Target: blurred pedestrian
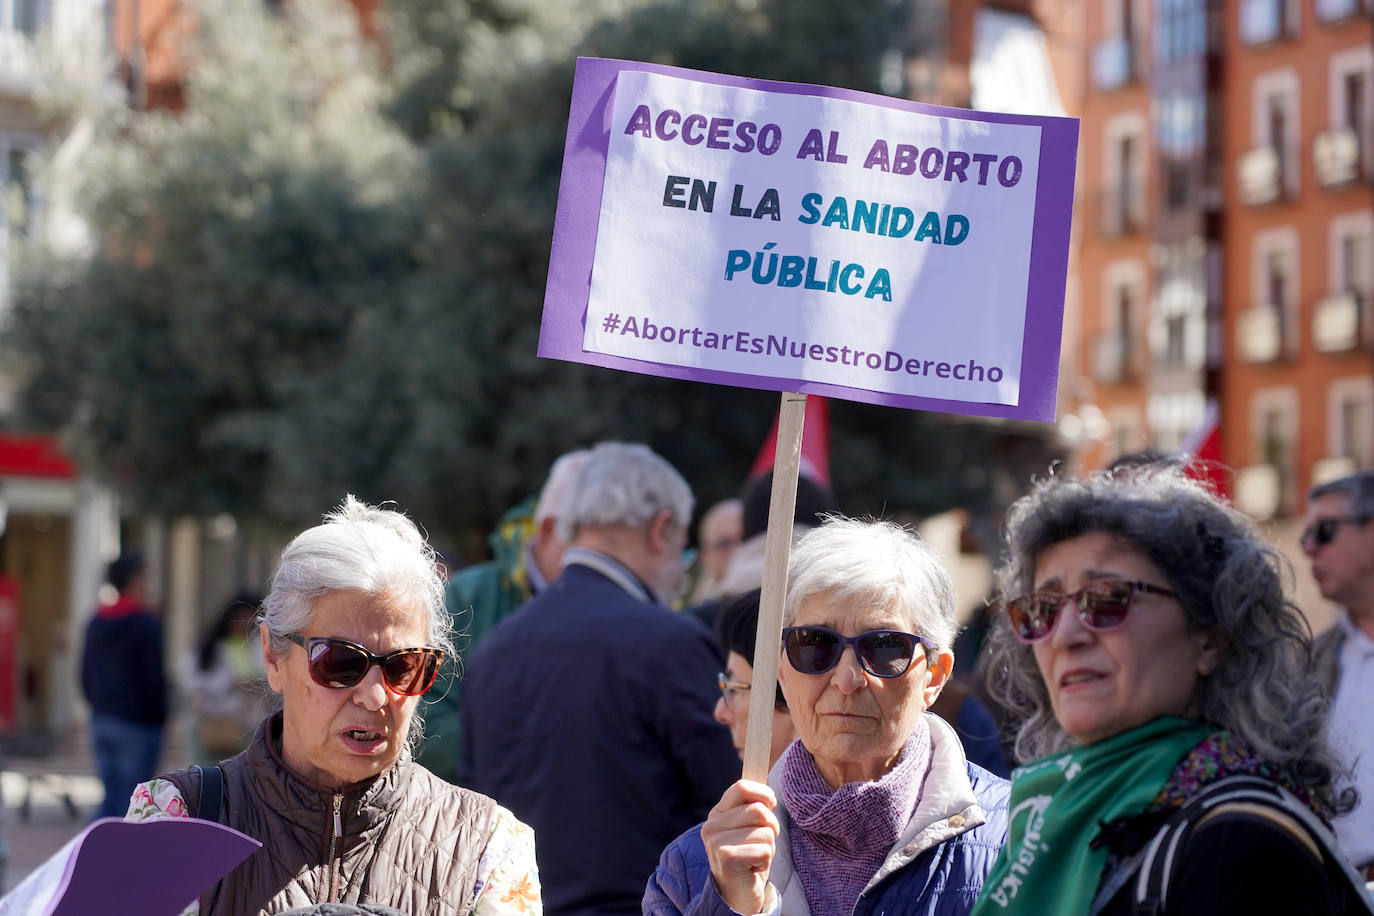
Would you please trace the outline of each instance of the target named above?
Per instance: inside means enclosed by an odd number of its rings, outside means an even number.
[[[697,529],[697,562],[689,574],[694,578],[685,603],[689,608],[716,597],[718,584],[725,571],[730,558],[743,540],[743,502],[735,497],[714,503],[703,515]]]
[[[1344,764],[1350,767],[1361,798],[1356,808],[1332,822],[1338,839],[1354,865],[1374,882],[1374,741],[1374,720],[1369,707],[1374,695],[1374,471],[1365,471],[1314,487],[1310,493],[1301,544],[1323,597],[1340,604],[1344,611],[1336,625],[1316,639],[1314,646],[1315,669],[1331,701],[1328,726],[1334,748]]]
[[[573,480],[571,499],[558,527],[569,544],[558,579],[490,633],[471,659],[463,693],[463,783],[497,798],[535,829],[546,911],[558,914],[638,914],[645,876],[651,872],[659,849],[706,813],[740,769],[727,729],[713,720],[714,683],[721,659],[709,632],[691,617],[669,611],[667,603],[678,587],[693,498],[686,482],[669,463],[643,445],[604,442],[594,447]]]
[[[105,794],[95,816],[122,816],[136,784],[152,776],[157,770],[168,703],[163,654],[162,621],[144,599],[145,562],[141,553],[133,551],[122,554],[107,567],[106,581],[117,593],[111,601],[101,603],[86,630],[81,666],[83,694],[91,707],[92,748]]]
[[[470,658],[489,632],[501,621],[535,595],[541,593],[558,576],[567,544],[560,534],[558,524],[572,495],[571,483],[589,452],[575,449],[554,461],[537,501],[528,500],[505,514],[488,540],[494,559],[466,567],[446,581],[445,607],[463,643],[465,657]],[[418,758],[430,771],[451,782],[457,782],[462,738],[461,713],[462,677],[456,658],[447,660],[440,672],[436,697],[428,703],[424,741]]]
[[[187,675],[187,691],[200,749],[209,760],[216,761],[235,755],[246,747],[257,725],[268,712],[268,696],[263,659],[255,621],[261,598],[255,594],[242,591],[229,601],[203,636]]]

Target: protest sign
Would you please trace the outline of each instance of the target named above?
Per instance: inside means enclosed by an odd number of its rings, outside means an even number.
[[[192,818],[180,817],[135,822],[106,817],[90,824],[0,901],[0,916],[83,916],[101,912],[137,913],[143,916],[175,916],[260,847],[261,843],[236,830],[214,822]]]
[[[1053,420],[1077,132],[1076,120],[953,110],[842,89],[748,79],[624,61],[581,59],[576,75],[539,351],[544,356],[685,379],[807,393],[944,412]]]
[[[575,78],[538,355],[634,372],[783,391],[744,767],[746,778],[764,779],[790,538],[792,516],[806,393],[933,411],[1049,421],[1054,418],[1077,139],[1076,120],[949,109],[837,88],[741,78],[637,62],[580,58]]]

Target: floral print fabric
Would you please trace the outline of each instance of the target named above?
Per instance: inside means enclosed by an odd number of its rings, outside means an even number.
[[[497,805],[493,813],[489,837],[478,866],[473,916],[542,916],[541,895],[532,829],[517,820],[509,810]],[[190,816],[184,801],[175,785],[164,779],[154,779],[136,786],[125,819],[133,821]],[[199,916],[199,902],[193,902],[179,916]]]

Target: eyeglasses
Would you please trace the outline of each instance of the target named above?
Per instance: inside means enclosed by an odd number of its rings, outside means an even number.
[[[1085,627],[1094,631],[1111,630],[1125,623],[1134,595],[1138,592],[1176,597],[1171,589],[1134,580],[1103,579],[1091,582],[1075,592],[1067,593],[1048,591],[1033,592],[1008,600],[1004,604],[1015,636],[1023,642],[1032,643],[1045,639],[1053,632],[1059,611],[1066,601],[1072,600]]]
[[[750,684],[730,680],[725,672],[719,672],[717,678],[717,685],[723,698],[727,705],[731,704],[734,696],[736,692],[748,690],[752,687]]]
[[[351,688],[361,681],[373,665],[380,666],[386,684],[393,692],[405,696],[416,696],[425,693],[432,685],[445,654],[442,650],[428,647],[397,649],[382,655],[375,655],[362,646],[341,639],[303,636],[292,632],[285,637],[306,650],[311,677],[319,685],[330,688]]]
[[[1370,518],[1366,516],[1335,516],[1320,519],[1305,528],[1301,536],[1300,543],[1305,546],[1310,541],[1316,547],[1322,547],[1330,543],[1335,537],[1340,526],[1345,524],[1362,525],[1368,522]]]
[[[820,626],[787,627],[782,630],[783,645],[787,659],[794,669],[803,674],[825,674],[837,665],[846,646],[852,647],[863,671],[880,678],[895,678],[904,675],[912,663],[919,645],[931,646],[930,640],[913,634],[885,629],[867,631],[849,638],[830,628]]]

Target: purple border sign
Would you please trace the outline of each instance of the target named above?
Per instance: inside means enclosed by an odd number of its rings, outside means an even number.
[[[1049,421],[1054,418],[1078,126],[1074,119],[987,113],[945,108],[836,88],[750,79],[635,62],[582,58],[577,64],[538,355],[646,374],[833,397],[942,412]]]

